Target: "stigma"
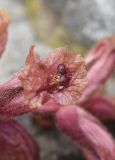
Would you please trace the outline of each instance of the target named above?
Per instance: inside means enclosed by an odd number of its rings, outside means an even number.
[[[48,77],[48,91],[51,92],[56,92],[57,90],[57,92],[65,88],[66,87],[67,87],[69,80],[65,65],[63,64],[59,64],[57,67],[56,73],[52,74]]]

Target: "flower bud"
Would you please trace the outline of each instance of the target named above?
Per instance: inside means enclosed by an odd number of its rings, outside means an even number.
[[[39,157],[38,152],[39,151],[38,147],[36,143],[32,138],[16,121],[12,120],[8,121],[0,121],[0,159],[3,160],[38,160]]]
[[[79,102],[80,104],[83,103],[93,96],[95,93],[100,91],[107,80],[110,76],[114,70],[115,66],[115,37],[113,37],[103,40],[100,42],[90,50],[88,56],[86,58],[86,62],[87,64],[92,63],[92,65],[87,67],[89,68],[87,76],[88,83],[86,88]]]
[[[100,122],[94,117],[84,110],[83,110],[77,106],[67,106],[69,107],[64,107],[59,110],[56,114],[56,119],[57,123],[64,133],[68,135],[74,142],[79,143],[81,148],[88,160],[115,160],[115,143],[112,137],[111,136]]]
[[[97,117],[103,120],[115,120],[115,101],[112,101],[114,100],[110,97],[100,96],[96,96],[94,97],[93,97],[90,99],[85,103],[84,104],[84,108],[85,108],[89,111],[91,112]]]
[[[10,80],[5,83],[0,85],[0,119],[6,119],[10,118],[30,112],[30,111],[29,107],[25,106],[23,100],[24,102],[23,93],[23,89],[20,85],[20,80],[19,82],[18,75],[20,74],[15,74]]]

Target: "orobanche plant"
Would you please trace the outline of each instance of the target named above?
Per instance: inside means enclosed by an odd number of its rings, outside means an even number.
[[[12,76],[6,83],[0,85],[0,160],[39,160],[39,148],[31,136],[16,122],[15,117],[29,112],[44,115],[51,115],[57,126],[76,143],[80,144],[81,149],[88,160],[115,160],[115,142],[113,138],[102,124],[99,119],[108,120],[115,120],[115,104],[114,98],[103,95],[104,84],[113,72],[115,68],[115,38],[113,37],[101,41],[89,51],[86,58],[82,58],[79,54],[70,52],[64,47],[53,50],[46,59],[42,60],[39,55],[35,50],[34,46],[31,46],[25,63],[25,67]],[[0,11],[0,55],[2,56],[7,39],[7,34],[9,19],[7,15],[4,11]]]

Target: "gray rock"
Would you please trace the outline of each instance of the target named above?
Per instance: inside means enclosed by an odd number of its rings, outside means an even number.
[[[0,68],[4,68],[0,70],[0,83],[1,83],[6,80],[14,73],[20,69],[24,64],[26,56],[27,56],[28,50],[32,44],[35,44],[37,47],[41,56],[42,57],[46,57],[49,47],[36,40],[32,29],[29,24],[27,20],[27,18],[24,13],[24,9],[20,2],[18,1],[4,1],[0,0],[0,6],[5,10],[6,10],[11,18],[11,22],[9,28],[9,36],[7,44],[6,49],[2,58],[0,62]]]
[[[115,14],[114,10],[115,6],[115,1],[111,0],[107,1],[108,0],[91,0],[93,1],[87,0],[65,0],[67,1],[61,0],[49,0],[45,1],[45,0],[44,1],[50,8],[54,12],[58,14],[60,21],[61,22],[69,29],[75,38],[80,40],[86,44],[86,45],[90,45],[92,43],[90,42],[96,41],[107,36],[109,36],[113,34],[115,34],[115,27],[114,29],[115,23]]]

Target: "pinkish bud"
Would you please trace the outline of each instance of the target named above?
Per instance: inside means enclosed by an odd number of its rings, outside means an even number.
[[[88,100],[93,94],[101,89],[103,85],[107,80],[114,70],[115,66],[115,37],[113,37],[104,40],[100,42],[95,46],[94,47],[89,53],[88,57],[86,57],[86,62],[88,63],[92,63],[92,65],[89,69],[87,76],[88,82],[87,86],[79,102],[80,103],[82,103]]]
[[[94,114],[95,116],[101,118],[99,119],[108,120],[115,120],[115,102],[109,97],[101,96],[98,96],[94,97],[90,99],[85,103],[84,104],[84,108],[85,108]]]
[[[40,58],[34,50],[34,46],[32,46],[29,51],[29,54],[26,60],[26,66],[19,77],[21,81],[21,85],[24,90],[24,101],[25,105],[28,105],[32,110],[34,109],[41,110],[44,104],[50,100],[52,100],[62,105],[73,104],[77,103],[77,102],[81,95],[86,85],[86,67],[84,61],[81,57],[80,55],[73,53],[69,52],[66,48],[59,48],[53,51],[52,52],[46,60],[41,60]]]
[[[36,143],[32,138],[16,121],[12,120],[11,120],[7,122],[5,121],[0,121],[0,160],[38,160],[38,147]]]
[[[8,16],[4,11],[0,10],[0,58],[2,55],[3,51],[4,51],[7,40],[8,34],[8,30],[7,32],[9,23],[9,17]]]
[[[102,40],[99,42],[89,50],[85,60],[86,60],[86,62],[88,66],[92,65],[96,61],[101,58],[102,55],[103,57],[103,54],[107,54],[110,53],[110,55],[113,51],[114,53],[115,41],[115,36],[113,36]]]
[[[19,74],[14,75],[8,82],[7,82],[1,85],[0,86],[0,119],[5,119],[13,117],[26,113],[30,111],[29,107],[25,106],[23,102],[24,101],[23,94],[23,89],[20,85],[20,82],[18,78],[17,78]]]
[[[57,123],[64,133],[71,137],[71,139],[77,143],[79,143],[84,153],[88,160],[115,160],[115,144],[113,139],[100,122],[94,117],[87,112],[83,110],[77,106],[67,106],[69,107],[64,107],[59,110],[56,114],[56,119]]]

